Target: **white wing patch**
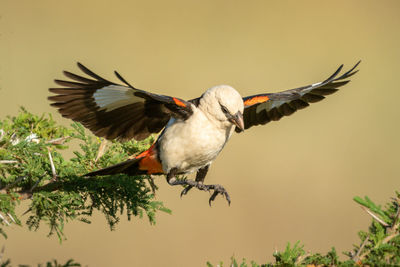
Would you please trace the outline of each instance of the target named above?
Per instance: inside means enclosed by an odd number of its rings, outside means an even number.
[[[276,107],[278,107],[284,104],[287,101],[280,100],[282,101],[276,100],[272,101],[267,101],[258,105],[256,109],[256,113],[260,113],[263,110],[270,110]]]
[[[319,85],[323,82],[319,82],[312,84],[311,87],[314,87]]]
[[[96,91],[93,95],[95,101],[97,105],[102,109],[99,110],[104,110],[108,112],[121,107],[138,102],[144,102],[145,100],[141,98],[134,95],[134,90],[128,87],[115,85],[110,85]]]

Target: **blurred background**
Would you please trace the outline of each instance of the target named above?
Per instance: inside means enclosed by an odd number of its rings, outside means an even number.
[[[234,87],[244,96],[259,93],[280,91],[320,81],[328,77],[342,62],[348,69],[361,58],[360,72],[340,91],[325,100],[280,121],[257,127],[233,137],[212,167],[206,182],[224,184],[233,199],[230,208],[220,196],[212,207],[208,206],[208,194],[194,190],[182,199],[178,196],[181,189],[168,186],[162,177],[156,181],[160,187],[157,198],[174,211],[172,215],[158,213],[156,226],[151,226],[146,219],[129,221],[124,218],[114,231],[110,232],[104,218],[97,214],[91,225],[72,223],[66,225],[67,240],[60,245],[56,238],[46,238],[46,227],[36,233],[14,226],[5,242],[6,254],[13,262],[34,264],[54,258],[62,261],[71,258],[87,266],[205,266],[207,260],[216,263],[220,260],[229,261],[230,256],[251,258],[260,263],[271,259],[274,248],[283,249],[287,242],[303,241],[306,250],[326,252],[334,245],[339,252],[350,249],[357,240],[357,231],[368,227],[371,219],[351,198],[367,195],[383,205],[399,188],[400,168],[399,164],[400,134],[398,103],[400,95],[398,79],[400,64],[400,1],[218,1],[213,0],[193,1],[181,0],[159,1],[58,1],[0,0],[0,118],[17,114],[20,105],[37,114],[49,111],[64,126],[72,122],[64,119],[49,105],[47,88],[54,86],[53,79],[62,77],[62,70],[78,71],[75,62],[80,61],[99,74],[117,82],[111,71],[117,70],[137,88],[188,99],[196,97],[213,85],[228,84]]]

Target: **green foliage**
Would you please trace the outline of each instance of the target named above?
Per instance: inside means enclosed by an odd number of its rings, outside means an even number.
[[[360,238],[360,245],[354,245],[354,250],[342,253],[348,257],[344,260],[340,260],[334,247],[326,254],[306,252],[298,240],[292,247],[289,242],[283,252],[275,252],[273,255],[275,259],[275,263],[258,264],[253,261],[248,265],[245,259],[239,264],[236,259],[232,256],[229,266],[238,267],[261,267],[284,266],[380,266],[400,266],[400,209],[400,193],[396,191],[396,196],[383,208],[375,203],[367,197],[363,199],[359,197],[353,198],[373,219],[368,231],[360,231],[358,234]],[[207,261],[207,267],[214,267],[211,263]],[[224,263],[220,262],[217,266],[222,267]]]
[[[290,246],[290,243],[288,243],[284,251],[282,252],[274,252],[273,257],[274,255],[277,264],[283,264],[281,265],[290,264],[295,264],[297,259],[301,256],[305,254],[305,252],[303,248],[305,246],[301,245],[300,246],[300,241],[299,241],[295,243],[293,247]]]
[[[229,267],[257,267],[262,266],[260,265],[259,265],[253,261],[251,261],[250,265],[247,265],[246,259],[242,259],[242,263],[241,261],[240,265],[234,257],[231,257],[231,264],[230,262]],[[224,267],[223,262],[221,262],[216,266],[219,267]],[[209,262],[207,262],[207,267],[212,267],[215,265],[213,265]],[[261,265],[263,266],[265,266],[265,265]]]
[[[82,265],[80,264],[75,262],[71,259],[64,264],[58,263],[58,261],[56,260],[50,261],[45,264],[46,265],[39,264],[36,266],[41,267],[79,267]],[[11,262],[12,261],[8,260],[3,263],[0,263],[1,264],[0,267],[12,267]],[[18,267],[29,267],[32,265],[19,264]]]
[[[8,117],[0,123],[0,234],[7,238],[4,228],[11,224],[22,225],[20,217],[14,209],[23,201],[29,201],[29,208],[26,212],[28,218],[26,222],[29,229],[37,230],[42,223],[49,225],[49,235],[56,233],[60,241],[65,238],[64,233],[65,223],[72,220],[79,220],[90,224],[90,217],[96,209],[103,213],[111,229],[119,222],[121,214],[125,213],[129,221],[134,216],[141,218],[146,215],[151,224],[155,224],[155,215],[157,211],[171,212],[161,202],[153,200],[155,187],[150,177],[146,176],[136,176],[118,175],[105,177],[83,178],[82,175],[96,169],[102,168],[126,160],[127,156],[143,151],[155,140],[151,137],[141,142],[132,141],[123,143],[115,142],[109,142],[108,148],[102,156],[98,158],[99,149],[103,143],[100,139],[86,134],[82,125],[74,122],[72,129],[57,125],[50,115],[36,116],[22,109],[17,117]],[[67,148],[66,144],[72,141],[79,142],[81,151],[74,151],[74,156],[67,161],[60,151]]]

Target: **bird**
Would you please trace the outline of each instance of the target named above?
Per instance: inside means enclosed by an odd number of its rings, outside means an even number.
[[[50,92],[56,94],[48,97],[52,106],[56,107],[62,116],[80,123],[95,135],[110,140],[124,141],[133,139],[142,140],[153,134],[160,133],[154,143],[146,150],[137,155],[132,155],[126,161],[83,175],[88,177],[121,174],[134,175],[165,175],[169,185],[184,185],[181,196],[185,195],[193,188],[210,192],[209,205],[219,195],[223,196],[230,206],[231,198],[224,186],[217,184],[205,184],[204,181],[210,166],[224,147],[234,132],[240,133],[256,125],[264,125],[272,121],[276,121],[325,98],[349,82],[349,78],[357,72],[359,61],[351,68],[342,74],[343,64],[330,76],[323,81],[297,88],[274,93],[264,93],[242,97],[237,90],[228,85],[219,85],[209,88],[199,97],[188,100],[170,96],[152,93],[135,87],[128,82],[116,71],[113,71],[121,83],[115,83],[101,77],[79,62],[77,66],[85,76],[75,74],[68,71],[63,72],[69,80],[56,79],[55,83],[62,87],[50,88]],[[186,175],[196,172],[195,179],[179,179],[179,175]]]

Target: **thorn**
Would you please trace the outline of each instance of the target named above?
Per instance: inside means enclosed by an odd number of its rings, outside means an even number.
[[[364,210],[371,216],[376,220],[384,226],[387,227],[390,226],[380,218],[369,209],[363,206],[360,207]]]
[[[0,215],[0,219],[2,219],[9,227],[10,224],[4,217],[1,213]]]
[[[52,181],[56,181],[57,179],[57,175],[56,171],[52,157],[51,152],[49,147],[48,149],[48,154],[51,166],[52,176]]]
[[[24,212],[21,216],[25,215],[26,214],[32,210],[30,207],[29,209]]]
[[[9,164],[18,163],[18,161],[16,160],[0,160],[0,164]]]
[[[10,217],[11,220],[15,223],[16,223],[15,219],[13,217],[10,213],[7,213],[7,216]]]
[[[107,143],[108,143],[108,140],[107,139],[103,139],[99,147],[97,155],[95,161],[95,163],[104,155]]]

